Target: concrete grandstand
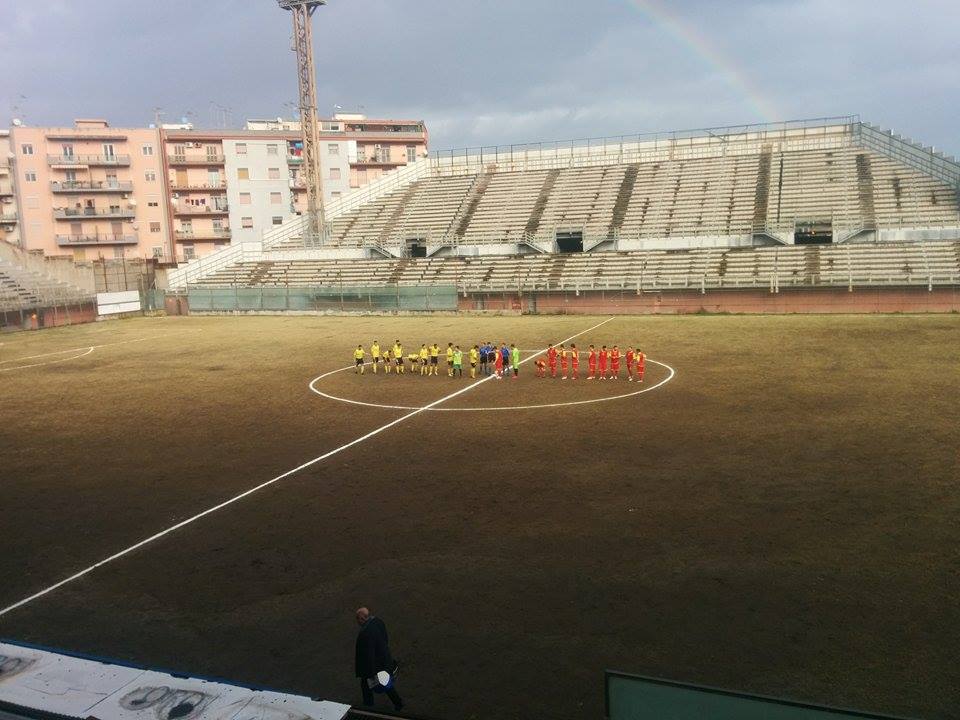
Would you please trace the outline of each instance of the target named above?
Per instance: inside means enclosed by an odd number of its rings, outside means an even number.
[[[960,284],[960,167],[955,159],[851,117],[559,143],[509,146],[439,154],[389,175],[328,207],[325,232],[321,243],[305,243],[302,217],[264,235],[262,242],[235,245],[171,272],[170,287],[452,284],[464,292],[490,290],[693,289],[765,288],[776,293],[782,287],[904,285],[940,286]]]

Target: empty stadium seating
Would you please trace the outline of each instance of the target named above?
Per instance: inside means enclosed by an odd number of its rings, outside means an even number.
[[[335,247],[401,246],[410,239],[437,246],[497,243],[552,242],[558,233],[581,232],[587,250],[605,240],[663,240],[704,237],[729,239],[728,245],[748,244],[756,233],[787,239],[799,225],[816,224],[831,227],[836,238],[845,239],[865,230],[897,227],[960,226],[957,187],[876,151],[857,146],[855,132],[839,126],[819,135],[795,139],[773,136],[723,144],[682,146],[665,153],[637,153],[625,159],[623,155],[593,157],[591,162],[550,167],[542,163],[437,166],[436,172],[343,214],[333,220],[328,244]],[[286,237],[277,249],[300,247],[298,238]]]
[[[367,260],[268,260],[232,264],[194,284],[201,286],[300,286],[455,285],[463,291],[490,290],[580,290],[610,288],[645,289],[670,288],[683,289],[810,286],[939,285],[960,283],[960,241],[933,241],[910,243],[864,243],[735,249],[719,248],[672,251],[602,252],[582,254],[531,254],[515,256],[446,257]]]

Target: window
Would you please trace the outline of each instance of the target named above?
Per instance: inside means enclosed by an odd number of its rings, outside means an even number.
[[[38,196],[27,196],[25,199],[25,204],[28,209],[39,209],[39,200]]]
[[[239,180],[246,180],[250,179],[249,174],[249,168],[243,167],[239,167],[241,168],[237,168],[237,176]]]
[[[224,228],[222,219],[218,218],[214,218],[212,221],[212,226],[214,231],[222,231]]]
[[[152,145],[142,145],[142,156],[153,156],[154,152],[154,149]]]
[[[186,153],[186,145],[182,144],[174,144],[174,148],[173,153],[176,156],[184,156]]]
[[[339,155],[339,144],[335,143],[330,143],[327,145],[328,149],[328,155],[334,156]]]
[[[409,164],[416,161],[416,145],[406,145],[406,159]]]
[[[73,258],[74,262],[81,262],[85,260],[85,249],[81,248],[73,248]]]
[[[334,180],[339,180],[341,177],[341,171],[339,167],[330,168],[329,175],[329,179]]]
[[[159,203],[155,201],[151,201],[147,203],[148,205],[148,207],[154,207],[154,208],[159,206]]]
[[[236,154],[241,155],[247,155],[247,143],[237,143],[235,147],[236,151]]]
[[[280,168],[268,168],[268,179],[280,179]]]
[[[267,154],[275,156],[278,155],[278,144],[267,144]]]
[[[253,217],[241,217],[241,224],[242,228],[251,229],[253,228]]]
[[[65,170],[65,179],[67,183],[72,183],[77,181],[77,174],[76,170]]]
[[[102,146],[103,156],[107,159],[113,159],[115,156],[114,144],[110,143],[103,143]]]
[[[218,146],[214,145],[208,145],[205,147],[207,159],[211,161],[217,161],[219,155],[218,150]]]
[[[152,258],[159,259],[163,257],[163,250],[162,246],[152,246]]]
[[[192,219],[183,219],[181,222],[180,232],[187,234],[192,234],[193,230],[192,223]]]
[[[147,170],[144,175],[145,181],[150,182],[155,182],[157,178],[155,171],[151,170]]]
[[[208,169],[208,185],[212,187],[220,187],[221,185],[219,170],[212,169]]]
[[[159,233],[161,230],[161,223],[157,222],[151,222],[149,227],[151,233]]]
[[[33,171],[25,171],[25,182],[37,182],[37,174]]]
[[[251,193],[239,193],[239,200],[240,204],[248,205],[251,204]]]
[[[270,192],[270,204],[282,204],[282,196],[280,192]]]
[[[183,249],[184,260],[190,260],[195,259],[196,255],[195,251],[195,247],[193,243],[185,243],[182,245]]]
[[[117,246],[113,248],[113,253],[114,259],[123,259],[124,255],[124,248],[121,246]]]
[[[62,155],[66,158],[72,158],[74,155],[74,149],[72,144],[63,144],[61,150],[62,148]]]
[[[21,144],[21,155],[34,155],[34,150],[32,144]]]
[[[283,217],[281,216],[273,216],[272,219],[272,225],[277,226],[282,225],[283,223]]]

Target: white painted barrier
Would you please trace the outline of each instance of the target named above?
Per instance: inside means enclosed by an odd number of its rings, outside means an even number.
[[[208,680],[180,677],[161,672],[75,657],[8,643],[0,643],[0,701],[21,707],[77,718],[95,717],[99,720],[273,720],[342,720],[349,709],[349,705],[328,701],[316,701],[304,696],[256,690]]]

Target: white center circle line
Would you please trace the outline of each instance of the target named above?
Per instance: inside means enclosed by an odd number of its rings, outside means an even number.
[[[654,384],[636,391],[607,397],[562,402],[511,406],[494,406],[458,408],[454,407],[427,407],[427,411],[438,412],[468,412],[501,411],[554,408],[598,403],[617,400],[635,396],[658,389],[673,379],[676,374],[675,369],[664,363],[647,358],[646,362],[655,364],[664,368],[668,371],[668,376]],[[375,403],[345,398],[324,392],[315,386],[318,382],[328,377],[355,368],[351,365],[327,372],[313,379],[309,384],[310,390],[321,397],[340,402],[360,406],[397,410],[420,410],[424,406],[410,406]],[[477,377],[474,382],[482,379]]]

